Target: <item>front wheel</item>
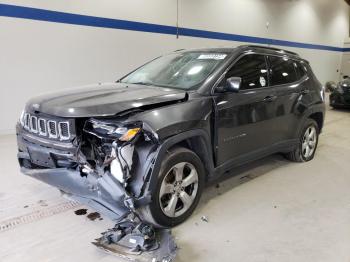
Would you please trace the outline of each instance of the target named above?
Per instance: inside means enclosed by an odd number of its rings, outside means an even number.
[[[305,162],[309,161],[313,159],[318,145],[319,129],[318,124],[312,119],[307,119],[307,120],[301,133],[300,132],[298,147],[297,145],[296,149],[286,155],[287,158],[292,161],[297,162]]]
[[[162,163],[155,191],[152,194],[152,202],[147,206],[141,209],[141,216],[151,223],[164,227],[173,227],[183,222],[191,215],[198,203],[204,186],[204,180],[205,174],[203,165],[199,157],[193,152],[185,148],[176,148],[168,153]]]

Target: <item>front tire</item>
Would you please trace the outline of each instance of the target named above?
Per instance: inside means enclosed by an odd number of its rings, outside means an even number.
[[[307,119],[301,132],[299,136],[299,140],[298,145],[295,150],[294,150],[286,155],[286,158],[292,161],[297,162],[305,162],[309,161],[313,159],[317,148],[319,135],[319,129],[318,125],[315,120],[311,119]]]
[[[176,148],[168,153],[162,162],[156,187],[152,195],[152,201],[148,206],[141,208],[140,212],[142,217],[154,225],[164,227],[173,227],[183,222],[192,214],[200,199],[205,181],[205,173],[203,165],[199,157],[193,152],[185,148]]]

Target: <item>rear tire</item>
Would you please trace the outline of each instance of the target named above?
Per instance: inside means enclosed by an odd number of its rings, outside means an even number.
[[[156,226],[165,227],[173,227],[183,222],[192,214],[200,199],[205,182],[205,171],[202,163],[200,159],[195,153],[188,149],[184,148],[176,148],[168,153],[162,162],[155,190],[152,193],[152,202],[147,206],[140,208],[139,212],[142,218]]]
[[[315,120],[311,119],[307,119],[302,130],[301,131],[299,135],[299,139],[297,147],[291,152],[290,152],[285,155],[287,159],[288,159],[294,162],[305,162],[309,161],[313,159],[317,148],[318,142],[319,133],[319,129],[318,125]]]

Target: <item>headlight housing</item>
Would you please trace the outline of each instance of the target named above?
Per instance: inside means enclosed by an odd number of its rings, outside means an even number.
[[[132,128],[127,130],[119,139],[120,141],[127,142],[132,140],[141,130],[142,129],[138,127],[136,128]]]
[[[133,140],[141,131],[141,123],[130,123],[123,125],[119,123],[116,123],[112,120],[108,120],[90,119],[85,123],[84,131],[95,135],[99,137],[108,139],[112,139],[124,142],[129,142]]]

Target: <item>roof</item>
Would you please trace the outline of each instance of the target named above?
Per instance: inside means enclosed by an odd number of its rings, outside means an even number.
[[[237,48],[233,47],[219,47],[215,48],[204,48],[186,49],[182,49],[176,50],[173,52],[210,52],[227,53],[231,53],[237,50]]]
[[[212,48],[191,49],[181,49],[174,51],[177,52],[216,52],[221,53],[219,52],[226,53],[231,53],[236,52],[239,50],[243,51],[247,51],[251,50],[257,52],[274,55],[287,55],[292,56],[296,58],[300,58],[298,54],[294,52],[288,50],[272,47],[260,45],[241,45],[237,47],[232,47]]]
[[[281,55],[282,54],[286,54],[295,56],[299,56],[297,53],[287,50],[274,47],[258,45],[242,45],[237,48],[245,49],[249,49],[258,50],[265,52],[273,53]]]

